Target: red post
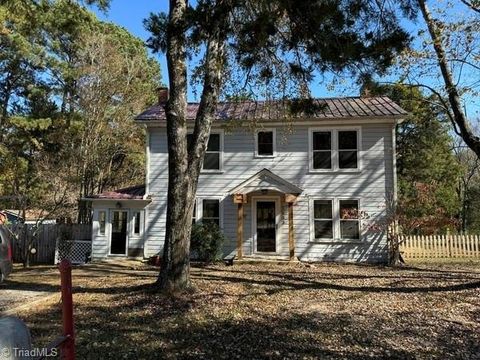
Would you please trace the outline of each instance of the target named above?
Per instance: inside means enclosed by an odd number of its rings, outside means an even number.
[[[62,311],[63,329],[63,335],[68,338],[61,346],[62,359],[71,360],[75,359],[74,323],[73,318],[72,284],[71,272],[72,268],[70,261],[64,258],[59,265],[61,276]]]

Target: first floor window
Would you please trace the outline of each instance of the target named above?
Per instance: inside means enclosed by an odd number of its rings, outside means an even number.
[[[99,211],[99,233],[100,235],[104,235],[105,234],[106,224],[106,211]]]
[[[358,200],[339,200],[340,222],[340,235],[341,239],[359,239],[360,237],[359,207]]]
[[[314,200],[314,235],[315,239],[333,239],[333,221],[332,200]]]
[[[202,203],[202,222],[205,224],[210,223],[214,223],[220,226],[220,201],[217,199],[212,200],[206,199],[204,199]]]
[[[135,212],[133,217],[134,221],[134,234],[138,235],[139,233],[140,235],[140,227],[141,215],[139,211]]]
[[[196,206],[197,202],[195,198],[194,203],[194,205],[192,217],[192,227],[196,222]]]

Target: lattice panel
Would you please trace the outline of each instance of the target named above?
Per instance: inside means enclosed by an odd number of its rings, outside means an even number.
[[[69,259],[72,264],[84,264],[91,253],[92,247],[92,241],[72,241],[68,240],[66,241],[57,242],[56,255],[55,259],[57,264],[64,259]]]

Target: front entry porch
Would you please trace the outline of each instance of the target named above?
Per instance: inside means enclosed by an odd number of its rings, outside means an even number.
[[[264,169],[230,191],[237,208],[237,231],[236,258],[242,260],[250,259],[286,260],[295,260],[295,242],[293,209],[296,201],[302,190],[284,179],[266,169]],[[251,234],[245,234],[246,210],[251,214]],[[252,237],[251,248],[248,254],[244,254],[245,239],[247,235]],[[285,235],[285,227],[289,228]]]

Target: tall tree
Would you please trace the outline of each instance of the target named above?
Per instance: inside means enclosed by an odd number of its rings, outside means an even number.
[[[457,191],[458,182],[461,178],[462,170],[452,150],[454,142],[448,131],[448,122],[443,108],[436,105],[431,96],[427,98],[418,88],[399,84],[393,85],[379,85],[370,84],[369,89],[371,94],[387,95],[409,112],[409,116],[397,127],[397,156],[398,190],[397,218],[404,233],[427,234],[444,231],[448,228],[455,229],[460,208],[460,201]]]
[[[447,6],[440,4],[433,12],[424,0],[416,1],[428,34],[422,41],[418,41],[419,46],[406,52],[403,63],[406,81],[429,90],[436,98],[436,102],[444,107],[447,116],[455,132],[476,155],[480,157],[480,136],[474,130],[465,109],[465,101],[471,101],[478,96],[478,81],[471,81],[477,79],[480,70],[479,51],[480,40],[478,36],[480,25],[477,1],[455,1]],[[467,5],[468,13],[465,17],[460,8],[463,4]],[[436,87],[435,80],[438,76],[441,80],[441,84]],[[433,59],[434,70],[431,65]],[[420,35],[425,34],[421,30]]]
[[[101,22],[82,3],[95,4],[104,9],[109,3],[105,0],[80,2],[67,0],[2,1],[0,8],[1,31],[0,78],[0,107],[2,118],[0,125],[0,184],[1,207],[45,209],[45,215],[52,211],[75,217],[79,199],[110,187],[128,185],[143,180],[144,132],[133,125],[133,116],[155,100],[154,89],[161,82],[159,66],[148,54],[143,42],[118,26]],[[88,208],[79,217],[88,221]]]
[[[315,71],[348,71],[355,75],[367,76],[373,71],[383,73],[394,57],[409,41],[408,35],[400,28],[396,11],[387,0],[373,3],[364,0],[322,1],[283,0],[279,1],[199,0],[195,6],[189,6],[187,0],[170,0],[169,14],[152,15],[146,21],[146,27],[153,33],[148,44],[156,51],[166,51],[171,96],[166,106],[169,167],[168,203],[163,261],[158,280],[159,289],[169,291],[182,290],[190,285],[189,270],[189,239],[194,198],[215,108],[226,79],[232,79],[234,73],[238,74],[245,85],[258,80],[274,91],[268,93],[283,97],[297,94],[310,82]],[[192,71],[202,88],[199,108],[196,116],[192,144],[187,147],[186,98],[187,89],[188,57],[196,55],[201,57],[200,66]],[[414,12],[410,2],[402,0],[397,5],[408,16],[413,16]]]

